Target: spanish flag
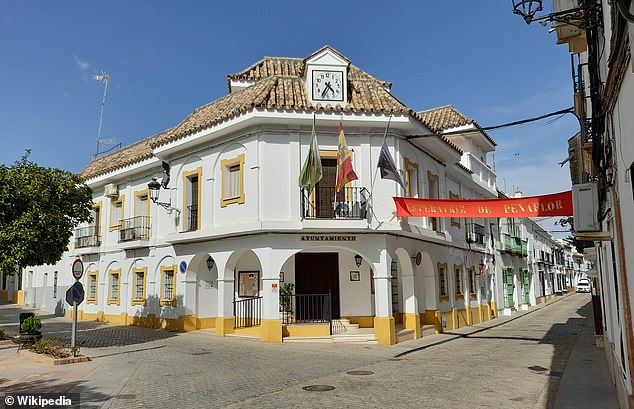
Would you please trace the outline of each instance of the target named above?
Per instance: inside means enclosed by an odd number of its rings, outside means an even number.
[[[352,160],[350,152],[346,143],[345,136],[341,121],[340,121],[338,141],[337,168],[337,176],[336,191],[339,192],[348,183],[358,178],[352,167]]]

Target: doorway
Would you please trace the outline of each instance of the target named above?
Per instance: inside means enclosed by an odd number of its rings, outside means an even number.
[[[338,253],[299,253],[295,255],[295,276],[296,294],[331,294],[332,316],[333,319],[340,319],[339,278]]]

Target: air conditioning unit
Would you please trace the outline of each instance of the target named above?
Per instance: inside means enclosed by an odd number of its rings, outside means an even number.
[[[104,195],[107,197],[119,197],[118,186],[115,184],[110,183],[112,184],[109,184],[105,185],[104,191]]]
[[[601,224],[598,220],[599,207],[598,196],[598,190],[596,182],[590,183],[578,184],[572,185],[574,222],[574,228],[575,232],[597,232],[601,230]]]

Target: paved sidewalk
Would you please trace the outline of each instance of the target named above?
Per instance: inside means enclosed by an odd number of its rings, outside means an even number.
[[[204,331],[182,334],[171,333],[166,331],[83,321],[79,324],[84,344],[82,352],[97,359],[87,363],[54,367],[19,357],[14,346],[0,346],[0,394],[6,391],[30,391],[81,392],[83,407],[106,408],[111,406],[116,399],[123,404],[127,396],[123,390],[132,381],[138,378],[140,361],[133,359],[134,354],[150,359],[157,354],[164,354],[169,347],[177,344],[186,349],[198,344],[200,338],[209,335]],[[598,408],[607,409],[618,408],[615,389],[610,376],[603,350],[594,345],[593,325],[592,316],[585,317],[585,325],[581,326],[562,373],[554,399],[554,409],[578,408]],[[345,347],[349,353],[363,354],[373,361],[383,361],[406,356],[410,353],[496,328],[564,299],[560,298],[536,306],[527,311],[516,312],[513,316],[503,316],[491,321],[387,347],[377,346],[349,345]],[[17,332],[17,317],[21,311],[33,311],[20,306],[0,306],[0,328],[11,334]],[[43,319],[43,330],[48,329],[52,334],[64,337],[69,333],[71,320],[36,311]],[[271,354],[286,350],[288,355],[295,350],[303,348],[328,354],[327,346],[312,344],[289,344],[278,345],[259,344],[261,354]],[[243,342],[258,342],[214,337],[210,346],[217,353],[230,353]],[[192,349],[191,355],[212,353],[196,349]],[[171,393],[163,390],[156,393]]]

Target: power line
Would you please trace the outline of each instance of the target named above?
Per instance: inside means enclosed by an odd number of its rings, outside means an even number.
[[[574,114],[574,106],[566,109],[560,110],[535,117],[520,120],[492,126],[482,127],[476,125],[478,131],[490,131],[523,124],[541,120],[550,117],[559,115],[561,116],[568,113]],[[414,135],[409,135],[405,136],[406,140],[427,137],[447,136],[467,133],[471,133],[475,129],[466,129],[464,130],[454,131],[443,133],[437,133]]]

